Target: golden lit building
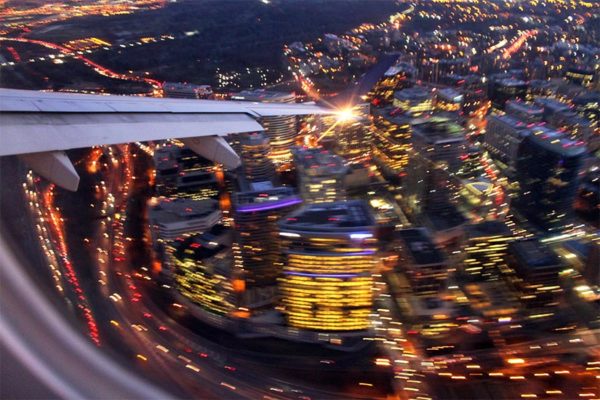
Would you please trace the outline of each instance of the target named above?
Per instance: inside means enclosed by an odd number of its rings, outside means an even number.
[[[462,272],[475,279],[492,280],[496,280],[502,271],[506,270],[506,263],[507,249],[510,242],[514,240],[513,234],[510,230],[503,222],[497,221],[487,221],[477,224],[466,227],[466,233],[465,258],[463,262]]]
[[[415,86],[415,87],[405,89],[395,92],[394,95],[393,105],[395,108],[399,108],[407,114],[413,117],[419,117],[425,114],[431,113],[434,109],[432,92],[428,88]]]
[[[234,280],[232,274],[232,263],[231,248],[213,241],[203,235],[196,235],[183,240],[178,240],[173,244],[174,250],[171,256],[171,261],[173,268],[173,277],[177,291],[185,298],[209,312],[220,315],[226,315],[235,310],[236,304],[236,294],[234,290]]]
[[[372,301],[372,274],[375,264],[376,242],[373,232],[375,222],[367,205],[361,201],[310,204],[280,220],[280,234],[285,257],[283,272],[279,285],[282,304],[290,327],[312,330],[345,332],[366,330],[369,325],[368,315],[371,311]]]
[[[344,160],[340,157],[322,148],[314,148],[296,147],[293,151],[294,158],[299,184],[298,183],[300,193],[305,201],[311,203],[328,202],[345,200],[346,194],[344,183],[344,179],[348,172],[348,168]]]
[[[402,174],[408,162],[411,148],[411,118],[399,110],[387,108],[385,109],[373,109],[373,122],[372,126],[373,138],[373,146],[372,151],[375,162],[386,176],[398,176]]]
[[[292,159],[291,148],[294,144],[297,136],[297,122],[295,116],[270,116],[259,119],[265,130],[270,142],[271,149],[269,157],[276,166],[285,165],[290,163]],[[237,100],[270,103],[295,103],[295,95],[292,93],[279,92],[262,89],[246,90],[232,96],[232,100]]]
[[[273,181],[276,175],[275,168],[269,157],[271,147],[269,141],[264,132],[253,132],[240,134],[239,144],[242,162],[243,175],[248,182],[256,182]]]

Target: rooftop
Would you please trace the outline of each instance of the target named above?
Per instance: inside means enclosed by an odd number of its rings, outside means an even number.
[[[582,141],[576,141],[572,140],[563,132],[548,128],[541,123],[532,128],[532,133],[529,137],[533,142],[553,152],[568,156],[576,156],[584,154],[586,150],[585,143]]]
[[[509,114],[512,111],[521,113],[526,114],[530,116],[541,115],[544,110],[538,106],[533,104],[518,100],[510,100],[506,102],[506,109]]]
[[[551,266],[556,266],[561,264],[561,262],[557,255],[550,250],[551,249],[535,238],[512,242],[509,245],[509,252],[516,257],[520,265],[530,270],[540,269],[544,269]]]
[[[177,198],[177,199],[162,198],[157,205],[153,206],[150,210],[150,218],[160,223],[167,223],[176,222],[205,217],[216,211],[219,211],[218,202],[211,199],[197,200]]]
[[[302,201],[300,197],[296,195],[293,189],[288,187],[277,187],[264,190],[241,192],[235,193],[234,201],[235,207],[237,212],[249,212],[264,211],[292,206],[301,203]]]
[[[310,204],[305,206],[282,219],[279,223],[281,230],[308,231],[346,231],[354,229],[371,229],[375,224],[374,218],[367,203],[359,200],[343,201],[335,202]]]
[[[274,91],[262,89],[256,89],[254,90],[245,90],[233,95],[232,100],[252,101],[257,102],[282,102],[286,103],[295,101],[295,97],[293,93]]]
[[[507,237],[512,236],[512,232],[507,225],[500,221],[487,221],[477,224],[467,225],[466,230],[467,235],[470,239],[477,238],[482,238],[496,236],[500,236]]]
[[[450,118],[434,116],[430,117],[416,119],[412,121],[413,130],[413,135],[421,136],[424,139],[429,143],[433,143],[449,141],[464,140],[464,129]]]
[[[550,109],[554,112],[566,110],[570,108],[568,104],[553,98],[545,97],[535,97],[534,103],[546,109]]]
[[[399,90],[394,93],[394,98],[401,101],[425,101],[431,98],[431,91],[425,87],[413,86],[415,87]]]
[[[310,170],[310,175],[320,175],[343,174],[347,173],[347,167],[343,158],[331,153],[327,150],[319,148],[311,148],[297,147],[293,149],[294,159],[297,167],[300,167],[306,171]]]
[[[173,244],[175,248],[174,256],[179,259],[191,258],[195,260],[201,260],[216,256],[229,250],[228,246],[216,242],[215,239],[224,232],[223,225],[216,225],[215,227],[206,233],[194,235],[184,239],[178,239]]]
[[[437,97],[449,102],[453,102],[458,103],[462,101],[463,95],[459,92],[456,90],[452,88],[445,88],[437,91]]]
[[[398,231],[394,234],[403,242],[403,248],[410,254],[416,265],[424,265],[439,264],[444,262],[444,258],[441,252],[436,247],[427,232],[424,228],[416,228],[412,229],[406,229]]]
[[[505,79],[501,79],[496,83],[502,86],[512,87],[523,86],[528,85],[525,81],[513,78],[503,78]]]
[[[487,118],[491,119],[495,119],[515,129],[520,130],[525,130],[534,126],[534,124],[528,124],[524,122],[513,116],[506,114],[498,114],[494,115],[491,115]]]

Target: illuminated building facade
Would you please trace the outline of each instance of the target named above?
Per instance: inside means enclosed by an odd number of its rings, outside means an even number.
[[[462,110],[463,114],[467,117],[478,117],[483,118],[489,109],[489,103],[483,78],[475,75],[467,75],[461,85],[463,95]]]
[[[244,178],[249,182],[256,182],[273,181],[276,176],[275,168],[269,157],[271,147],[270,146],[269,140],[263,132],[254,132],[250,133],[244,133],[240,134],[239,142],[240,154],[242,161],[242,166]]]
[[[185,147],[181,147],[171,144],[156,149],[154,155],[154,160],[156,171],[155,188],[157,195],[161,196],[183,198],[195,200],[200,200],[214,198],[218,198],[219,190],[217,180],[214,172],[215,168],[213,163],[198,155],[190,149]]]
[[[366,161],[370,159],[370,153],[372,138],[371,130],[369,128],[369,103],[364,103],[354,107],[353,112],[356,116],[343,121],[339,121],[335,129],[335,138],[334,149],[335,153],[344,158],[350,164],[354,164]]]
[[[565,134],[541,126],[537,126],[532,129],[532,134],[526,137],[519,148],[516,169],[516,178],[520,187],[518,195],[513,201],[515,208],[532,223],[548,231],[558,231],[570,226],[574,200],[579,182],[578,176],[586,150],[582,143],[570,140]]]
[[[406,88],[410,86],[409,79],[414,76],[414,69],[410,66],[402,62],[401,64],[390,67],[384,74],[384,75],[371,90],[369,97],[371,100],[371,106],[379,108],[386,107],[392,105],[395,92]]]
[[[466,241],[464,251],[465,257],[462,264],[462,272],[474,280],[481,280],[490,281],[497,280],[501,272],[506,271],[506,260],[508,244],[513,240],[513,235],[509,228],[501,221],[486,221],[481,223],[467,226],[465,230]]]
[[[411,136],[412,129],[410,124],[413,119],[406,115],[399,110],[390,108],[372,110],[373,120],[372,128],[373,134],[373,146],[372,151],[375,163],[379,166],[380,169],[388,178],[401,176],[404,172],[405,167],[408,163],[411,146]]]
[[[583,94],[572,99],[576,112],[581,116],[585,118],[590,121],[592,128],[597,129],[600,123],[600,94],[596,92],[588,92],[590,93]]]
[[[463,100],[463,95],[456,90],[451,88],[447,88],[436,91],[435,98],[435,109],[439,111],[456,112],[460,111]]]
[[[234,216],[236,236],[234,247],[234,255],[236,268],[245,281],[245,291],[243,295],[243,304],[249,308],[255,308],[270,304],[274,301],[276,288],[277,278],[281,272],[283,263],[281,252],[277,223],[280,218],[295,209],[302,201],[300,197],[295,194],[292,188],[284,187],[271,188],[259,191],[243,192],[236,193],[234,197]]]
[[[594,77],[594,70],[590,68],[572,67],[567,70],[565,74],[566,79],[573,83],[586,87],[590,87]]]
[[[232,258],[231,249],[224,245],[208,240],[201,235],[195,235],[184,240],[175,242],[171,258],[171,262],[173,266],[173,277],[177,291],[180,295],[209,312],[219,315],[227,315],[236,309],[236,293],[234,289],[234,278],[232,274]]]
[[[408,278],[415,296],[436,297],[440,291],[444,290],[448,279],[448,268],[444,257],[440,250],[438,250],[430,237],[426,229],[422,228],[417,228],[413,229],[405,229],[396,232],[397,244],[396,248],[399,254],[399,265]]]
[[[527,308],[551,307],[557,305],[558,297],[562,291],[559,282],[559,273],[564,267],[559,258],[546,246],[537,239],[528,239],[511,242],[508,247],[508,266],[516,273],[508,281],[519,294],[521,301]]]
[[[296,147],[293,151],[294,158],[299,184],[299,191],[305,201],[309,203],[315,203],[345,200],[346,196],[344,182],[344,178],[348,172],[347,166],[342,158],[321,148],[310,148]]]
[[[424,87],[415,86],[395,92],[394,95],[393,106],[400,109],[405,113],[413,117],[418,117],[432,112],[434,108],[433,105],[433,96],[430,90]]]
[[[273,163],[277,166],[290,163],[292,159],[291,148],[294,145],[297,134],[297,122],[295,116],[271,116],[261,118],[260,122],[264,128],[269,140],[271,146],[271,150],[269,156]],[[295,103],[295,94],[257,89],[255,90],[246,90],[232,96],[232,100],[238,100],[271,103]]]
[[[282,219],[279,224],[285,263],[279,287],[282,302],[289,326],[302,329],[322,331],[363,331],[369,327],[369,315],[372,305],[372,275],[375,265],[376,241],[373,234],[375,222],[366,203],[359,201],[310,204]]]

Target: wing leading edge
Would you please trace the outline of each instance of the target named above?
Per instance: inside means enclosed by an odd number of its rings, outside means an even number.
[[[221,136],[230,134],[263,130],[257,119],[267,116],[288,115],[330,114],[336,111],[314,105],[241,102],[177,99],[165,99],[108,95],[91,95],[0,89],[0,156],[19,155],[39,174],[69,190],[77,190],[79,178],[65,154],[65,150],[95,146],[176,138],[181,139],[195,151],[208,159],[223,164],[230,169],[240,165],[239,157]]]

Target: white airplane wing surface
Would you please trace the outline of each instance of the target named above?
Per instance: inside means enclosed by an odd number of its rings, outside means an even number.
[[[261,117],[287,115],[332,114],[334,110],[310,104],[268,103],[154,98],[110,95],[91,95],[6,89],[0,89],[0,156],[19,155],[38,173],[59,185],[70,190],[76,190],[79,178],[64,151],[72,149],[132,142],[178,138],[202,156],[231,168],[239,167],[240,159],[221,136],[229,134],[264,130],[258,121]]]

